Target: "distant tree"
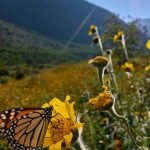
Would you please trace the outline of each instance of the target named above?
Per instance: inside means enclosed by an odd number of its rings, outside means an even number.
[[[119,19],[119,16],[113,15],[105,21],[104,27],[105,29],[103,34],[102,35],[102,39],[104,43],[104,47],[107,48],[111,48],[115,46],[116,44],[113,43],[113,36],[119,31],[123,31],[125,27],[124,28],[125,24]]]
[[[125,29],[126,39],[126,43],[127,47],[130,57],[132,57],[137,56],[135,55],[142,52],[144,47],[145,47],[144,44],[146,32],[146,30],[141,31],[139,27],[138,28],[138,24],[139,20],[137,19],[133,21],[129,23],[128,22],[128,26],[126,30]]]
[[[102,35],[102,39],[104,46],[105,49],[113,49],[115,54],[119,57],[119,62],[122,63],[124,62],[124,56],[122,48],[121,42],[115,43],[113,43],[113,38],[115,34],[120,31],[123,31],[125,35],[126,44],[129,55],[129,57],[133,57],[138,53],[142,51],[143,47],[143,43],[146,30],[143,30],[144,33],[141,32],[143,31],[140,31],[137,25],[138,23],[138,19],[135,20],[129,23],[126,23],[119,19],[119,16],[115,15],[112,15],[105,23],[105,30],[103,34]]]

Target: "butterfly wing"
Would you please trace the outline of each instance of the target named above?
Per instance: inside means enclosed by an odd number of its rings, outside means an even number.
[[[52,107],[50,107],[45,109],[41,108],[22,108],[7,110],[1,113],[0,114],[0,135],[6,137],[7,140],[11,147],[16,150],[37,150],[41,149],[44,138],[48,125],[49,121],[50,122],[52,111]]]

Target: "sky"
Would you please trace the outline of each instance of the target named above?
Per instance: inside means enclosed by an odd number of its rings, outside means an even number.
[[[86,0],[88,1],[104,8],[114,13],[119,15],[121,19],[123,19],[127,22],[133,20],[131,19],[142,18],[140,19],[150,18],[150,0]],[[130,18],[128,17],[129,15],[130,17]]]

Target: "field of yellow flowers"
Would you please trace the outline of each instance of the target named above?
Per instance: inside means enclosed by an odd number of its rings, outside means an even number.
[[[1,107],[0,109],[1,111],[8,108],[15,107],[24,107],[41,106],[44,102],[48,101],[53,98],[56,97],[64,99],[67,94],[68,96],[68,94],[75,100],[79,99],[84,92],[84,91],[88,90],[92,92],[96,87],[94,87],[93,80],[96,84],[97,79],[96,77],[95,70],[85,63],[81,64],[79,64],[61,65],[57,67],[50,69],[45,69],[41,70],[38,74],[30,75],[32,76],[27,76],[23,79],[21,80],[17,80],[13,79],[4,84],[0,84],[0,99]]]

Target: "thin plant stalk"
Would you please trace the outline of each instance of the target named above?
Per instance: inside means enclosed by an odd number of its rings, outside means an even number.
[[[97,26],[95,30],[97,31],[95,32],[97,37],[98,37],[98,42],[100,49],[100,50],[102,54],[102,57],[104,55],[104,51],[101,38],[98,31],[98,30]]]
[[[79,136],[78,137],[78,142],[81,149],[82,150],[87,150],[87,146],[85,145],[83,141],[82,136],[83,129],[81,128],[82,129],[78,129]],[[80,122],[81,115],[78,115],[77,120],[77,122]]]
[[[120,120],[120,119],[123,120],[126,125],[128,133],[130,136],[134,144],[137,149],[142,150],[141,147],[138,146],[134,137],[131,131],[131,128],[126,118],[125,117],[118,114],[115,108],[115,104],[116,100],[115,96],[113,96],[113,103],[111,109],[111,111],[114,116]]]
[[[104,70],[100,68],[97,68],[97,73],[100,85],[102,86],[104,83],[104,79],[103,81],[104,77]]]
[[[111,55],[110,53],[108,56],[110,70],[110,72],[109,70],[110,74],[112,77],[116,90],[117,92],[118,90],[118,86],[116,78],[114,71],[113,66]]]
[[[98,31],[98,30],[97,26],[95,30],[97,31],[95,33],[98,38],[98,42],[100,49],[100,50],[102,54],[103,57],[104,55],[104,51],[102,41]],[[99,70],[100,69],[97,69],[99,80],[100,81],[100,85],[104,85],[104,71],[105,71],[103,68],[103,72]],[[112,75],[115,85],[117,91],[118,91],[118,87],[117,84],[116,79],[112,73]],[[107,68],[105,68],[109,73],[109,77],[111,77],[110,71],[108,69],[108,65]],[[100,73],[102,72],[102,76]]]
[[[116,90],[118,91],[118,87],[116,79],[113,68],[111,56],[110,55],[109,61],[110,65],[109,63],[110,67],[111,70],[109,70],[107,66],[106,70],[109,72],[109,76],[111,79],[111,76],[113,80],[115,85]],[[98,28],[96,28],[96,34],[98,38],[98,42],[100,49],[100,50],[102,54],[103,57],[104,55],[104,51],[102,41],[98,31]],[[100,76],[100,72],[98,72],[98,75],[100,80],[100,84],[103,85],[104,85],[104,70],[102,75],[101,75]],[[102,78],[101,80],[100,78],[102,76]],[[96,70],[98,71],[100,70]]]
[[[104,79],[105,71],[108,67],[109,63],[103,68],[97,67],[97,72],[100,84],[102,87],[104,84]]]
[[[121,35],[122,39],[121,41],[125,55],[125,58],[127,62],[129,59],[127,50],[125,41],[124,34]]]

